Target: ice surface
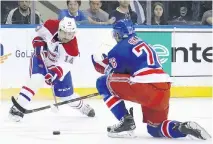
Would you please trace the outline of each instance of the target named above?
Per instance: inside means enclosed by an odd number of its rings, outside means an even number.
[[[108,109],[102,100],[88,100],[84,102],[86,102],[95,108],[96,114],[96,118],[88,118],[85,116],[81,115],[81,113],[71,108],[66,105],[60,107],[59,113],[53,113],[50,109],[44,111],[26,115],[21,123],[15,123],[8,120],[8,113],[11,103],[7,101],[0,102],[0,144],[131,144],[199,144],[209,144],[213,142],[211,140],[207,141],[196,140],[188,137],[180,139],[159,139],[153,138],[147,134],[146,129],[146,125],[142,123],[142,115],[140,105],[128,102],[127,107],[134,106],[134,115],[137,127],[135,132],[138,137],[133,139],[129,138],[110,138],[107,136],[106,127],[113,124],[117,123],[117,121]],[[173,99],[172,98],[170,102],[170,110],[169,119],[183,121],[189,120],[198,122],[202,126],[212,135],[212,99],[208,98],[204,98],[200,99],[196,98],[190,98],[186,99],[180,98]],[[33,101],[30,107],[34,108],[42,106],[53,103],[53,101]],[[55,130],[61,130],[61,135],[54,135],[51,133]]]

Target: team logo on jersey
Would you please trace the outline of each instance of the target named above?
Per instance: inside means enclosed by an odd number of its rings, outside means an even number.
[[[135,36],[135,37],[130,38],[128,41],[128,43],[132,45],[136,45],[140,40],[141,42],[141,39]]]
[[[162,64],[167,62],[169,58],[168,59],[169,55],[169,50],[164,46],[160,44],[156,44],[154,45],[150,45],[156,52],[158,55],[160,59],[160,61]]]
[[[109,62],[113,68],[116,68],[117,67],[117,63],[115,58],[113,57],[109,59]]]
[[[7,54],[4,54],[4,48],[2,44],[0,42],[0,64],[4,63],[5,61],[6,60],[7,60],[10,55],[11,57],[11,53]]]

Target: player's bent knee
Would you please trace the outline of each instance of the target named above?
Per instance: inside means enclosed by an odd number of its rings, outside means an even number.
[[[106,76],[102,76],[98,78],[96,82],[96,87],[99,92],[99,93],[103,91],[103,90],[106,86]]]
[[[147,131],[151,136],[156,137],[162,137],[162,136],[159,131],[159,126],[155,126],[157,127],[153,126],[147,125]]]
[[[96,87],[100,95],[104,96],[105,97],[110,96],[111,95],[107,87],[107,83],[106,85],[107,81],[107,76],[105,75],[100,77],[99,77],[96,82]]]
[[[38,90],[44,83],[44,76],[43,75],[38,73],[39,74],[34,74],[30,76],[32,77],[28,80],[27,84],[27,88],[28,87],[32,90],[36,92],[37,90],[38,92]]]

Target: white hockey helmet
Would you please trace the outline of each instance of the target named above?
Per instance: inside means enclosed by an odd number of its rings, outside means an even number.
[[[60,39],[62,43],[66,43],[73,39],[75,36],[77,28],[75,21],[75,19],[73,18],[64,17],[59,23],[58,33],[59,37],[59,39]]]

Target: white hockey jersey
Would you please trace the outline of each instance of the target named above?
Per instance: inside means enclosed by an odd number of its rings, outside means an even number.
[[[63,70],[63,76],[60,78],[62,79],[70,70],[71,65],[76,57],[78,57],[79,53],[77,41],[77,39],[76,37],[67,43],[60,43],[57,36],[58,36],[58,32],[59,20],[47,20],[43,25],[36,28],[37,36],[41,37],[47,44],[47,45],[49,51],[47,57],[44,59],[47,66],[48,67],[52,65],[56,66],[60,66]]]

